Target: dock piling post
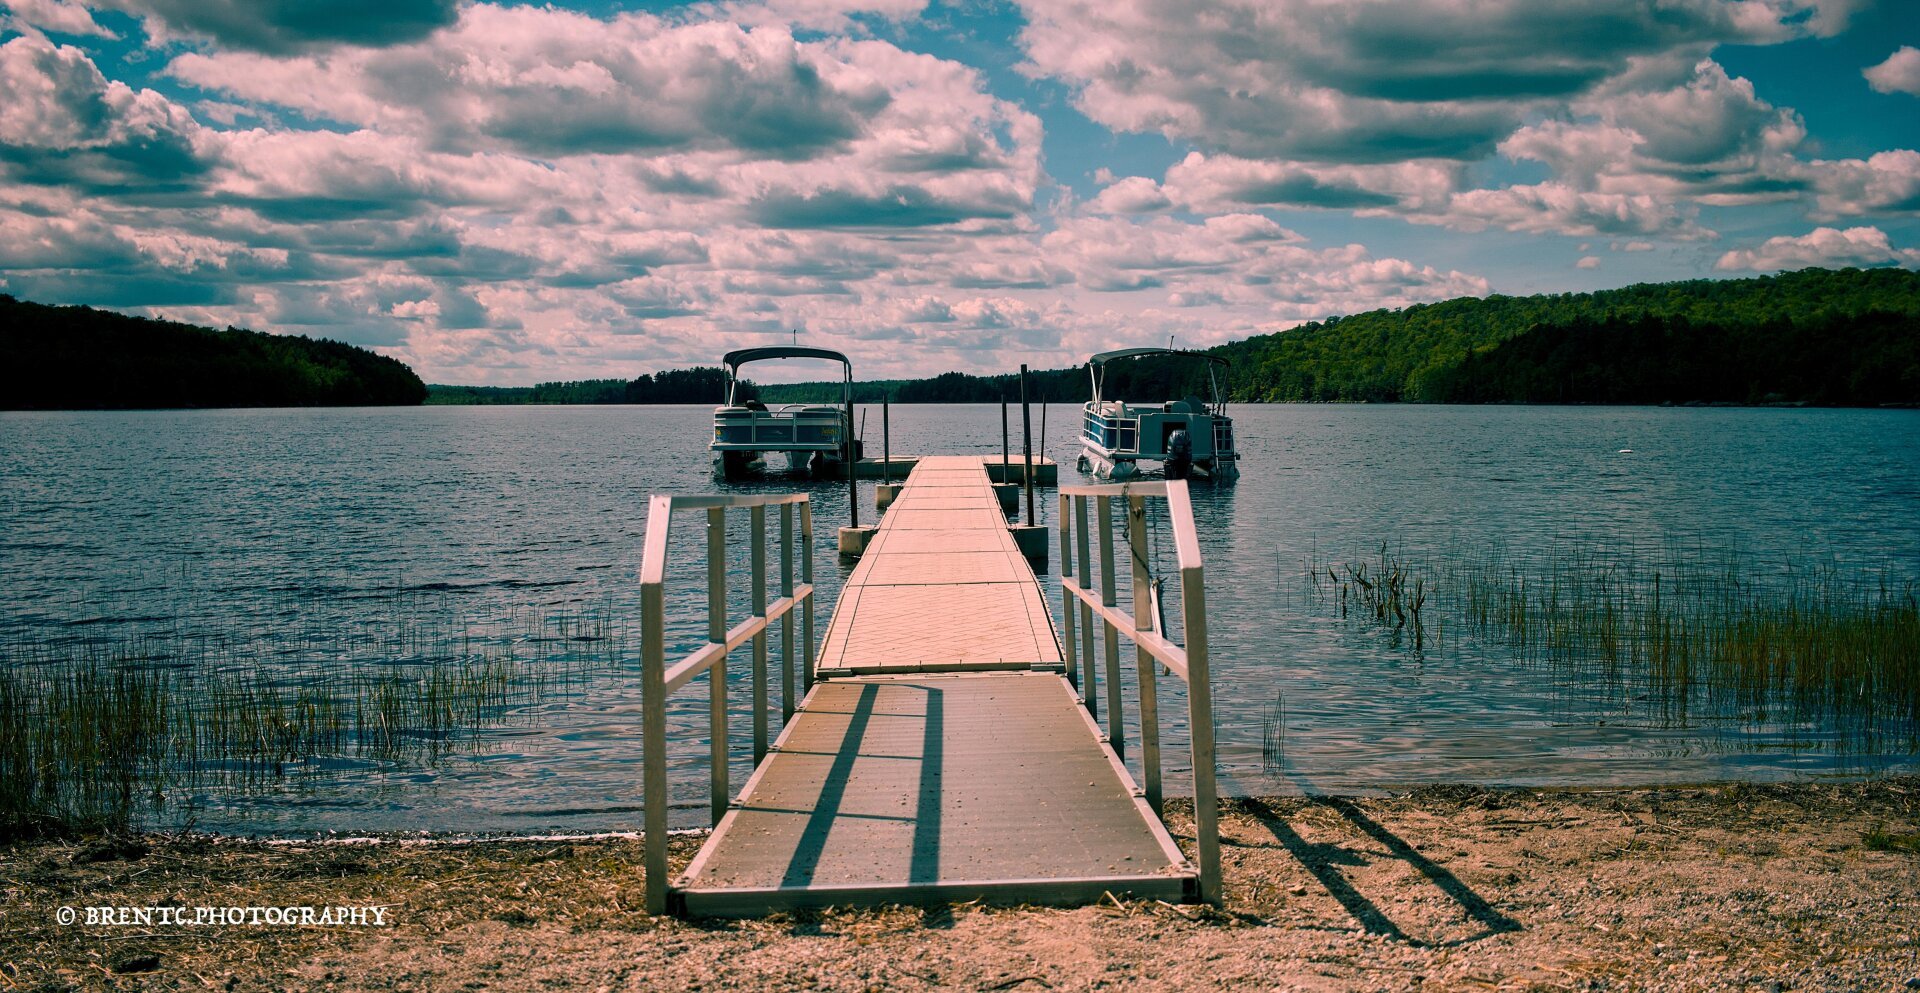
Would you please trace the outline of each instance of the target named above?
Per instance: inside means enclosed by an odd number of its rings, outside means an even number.
[[[713,823],[718,824],[728,806],[726,648],[725,507],[713,507],[708,510],[708,602],[709,642],[720,646],[719,654],[708,673],[710,684],[710,726],[711,808]]]
[[[1005,483],[1010,464],[1009,429],[1009,414],[1007,401],[1003,399],[1001,403],[1003,444],[1002,449],[1002,470],[1000,482]]]
[[[1020,390],[1023,424],[1023,482],[1026,506],[1026,524],[1031,527],[1036,525],[1033,484],[1032,429],[1028,396],[1028,367],[1023,363],[1020,368]]]
[[[847,390],[847,438],[842,438],[848,455],[841,462],[847,469],[847,525],[857,529],[860,524],[860,460],[852,438],[852,385]]]
[[[883,400],[882,404],[883,422],[883,484],[891,484],[890,471],[891,467],[890,448],[890,426],[889,401]]]

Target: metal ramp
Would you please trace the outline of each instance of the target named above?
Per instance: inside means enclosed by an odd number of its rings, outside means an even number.
[[[748,916],[799,907],[966,901],[1073,903],[1098,900],[1107,892],[1176,900],[1218,897],[1218,855],[1210,816],[1204,818],[1199,867],[1183,855],[1158,817],[1157,715],[1142,713],[1151,733],[1149,789],[1137,786],[1088,705],[1072,650],[1075,614],[1091,633],[1093,612],[1069,607],[1065,657],[1035,575],[1015,546],[980,458],[923,458],[886,514],[837,604],[815,664],[803,662],[804,699],[791,705],[793,616],[799,604],[811,630],[811,585],[791,582],[791,502],[800,503],[803,530],[811,532],[805,497],[655,497],[649,525],[643,605],[656,606],[667,522],[677,504],[707,508],[711,555],[729,502],[740,501],[763,523],[765,502],[782,501],[782,597],[770,605],[757,590],[755,615],[731,630],[711,617],[709,645],[669,669],[657,640],[658,616],[645,622],[647,867],[649,908],[700,915]],[[666,885],[665,832],[664,694],[712,669],[715,830],[685,873]],[[725,770],[726,652],[753,643],[757,767],[736,799],[728,796]],[[767,628],[781,620],[785,725],[776,742],[765,742]],[[1092,599],[1107,624],[1142,645],[1138,661],[1151,681],[1154,633],[1139,633],[1107,607],[1112,597]],[[1206,810],[1213,808],[1211,719],[1204,736]],[[710,564],[710,607],[724,603],[724,571]],[[755,580],[765,582],[763,539],[755,530]],[[1084,522],[1088,496],[1122,487],[1099,487],[1075,498]],[[1118,686],[1118,655],[1110,644],[1107,676]],[[1185,674],[1186,651],[1160,639]],[[803,579],[811,580],[811,562],[803,548]],[[1062,493],[1063,520],[1074,492]]]

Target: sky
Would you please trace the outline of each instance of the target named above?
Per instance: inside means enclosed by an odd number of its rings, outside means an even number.
[[[794,341],[846,351],[862,379],[1069,366],[1104,348],[1149,344],[1210,345],[1337,315],[1471,295],[1584,291],[1652,281],[1748,276],[1812,266],[1920,266],[1920,7],[1912,0],[1016,0],[726,0],[688,5],[597,3],[534,5],[453,0],[0,0],[0,290],[24,299],[348,341],[407,361],[429,382],[515,386],[713,364],[726,349]],[[790,362],[755,379],[819,379],[823,369]]]

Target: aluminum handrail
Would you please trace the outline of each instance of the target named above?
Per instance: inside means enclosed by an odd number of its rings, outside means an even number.
[[[1203,565],[1186,480],[1062,487],[1058,488],[1062,587],[1065,593],[1063,635],[1069,678],[1075,679],[1090,715],[1098,720],[1097,668],[1093,656],[1093,629],[1097,617],[1104,636],[1104,657],[1108,687],[1108,738],[1117,755],[1122,753],[1125,740],[1117,640],[1124,637],[1136,646],[1143,779],[1147,802],[1158,814],[1162,808],[1156,661],[1187,684],[1201,899],[1218,903],[1221,893],[1215,730],[1212,715]],[[1167,500],[1180,578],[1184,645],[1174,643],[1157,626],[1146,556],[1145,500],[1150,496]],[[1132,619],[1117,610],[1111,504],[1116,498],[1126,504],[1132,575]],[[1087,588],[1093,583],[1088,504],[1093,505],[1101,550],[1099,591]],[[1081,637],[1076,654],[1076,619]]]
[[[712,787],[711,812],[716,824],[728,808],[726,661],[730,652],[751,642],[754,754],[757,765],[768,751],[767,628],[776,620],[781,623],[781,720],[792,720],[796,690],[793,644],[796,611],[801,617],[800,692],[811,688],[815,668],[814,605],[811,504],[807,494],[707,495],[656,495],[651,496],[640,571],[642,620],[642,738],[646,907],[650,913],[663,913],[667,906],[667,822],[668,800],[665,703],[668,696],[703,673],[711,672],[709,718]],[[708,642],[669,667],[665,654],[664,599],[666,557],[673,512],[683,510],[707,511]],[[751,615],[728,628],[726,614],[726,511],[735,508],[747,508],[750,517]],[[780,512],[779,598],[767,599],[766,510],[776,505]],[[799,509],[800,583],[794,582],[795,504]]]

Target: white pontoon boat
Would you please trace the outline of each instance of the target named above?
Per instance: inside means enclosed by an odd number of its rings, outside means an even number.
[[[737,350],[727,353],[722,360],[726,373],[725,403],[714,410],[714,431],[711,446],[715,472],[732,480],[766,469],[766,453],[785,453],[789,468],[824,475],[850,455],[850,448],[858,444],[852,438],[852,384],[850,359],[838,351],[802,346],[772,346]],[[842,404],[788,404],[774,407],[746,398],[738,368],[754,361],[793,358],[822,359],[841,363],[844,371]]]
[[[1087,362],[1092,382],[1092,399],[1084,407],[1080,470],[1106,479],[1125,480],[1138,474],[1140,460],[1162,461],[1167,477],[1179,479],[1200,476],[1227,482],[1239,476],[1232,420],[1226,413],[1225,395],[1219,374],[1229,365],[1225,359],[1204,353],[1155,347],[1113,350],[1093,355]],[[1132,403],[1103,396],[1108,363],[1113,361],[1153,355],[1191,356],[1206,361],[1211,400],[1192,397],[1152,404]]]

